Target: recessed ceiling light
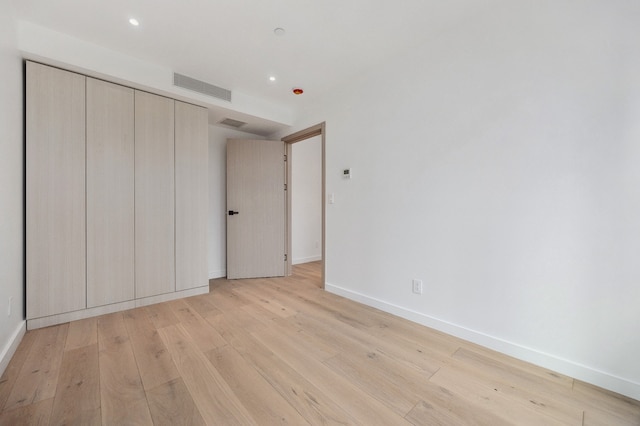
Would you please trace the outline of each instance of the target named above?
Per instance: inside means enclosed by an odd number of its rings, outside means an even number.
[[[129,21],[130,24],[134,26],[139,26],[139,22],[138,20],[134,18],[130,18]]]
[[[271,82],[275,82],[276,81],[276,77],[274,76],[270,76],[269,79]]]
[[[286,33],[285,29],[279,27],[274,29],[274,34],[277,36],[282,36]]]

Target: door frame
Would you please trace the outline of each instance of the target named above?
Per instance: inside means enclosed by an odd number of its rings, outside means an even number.
[[[317,136],[321,136],[322,166],[322,183],[321,196],[322,216],[321,223],[322,227],[321,248],[321,285],[324,290],[325,286],[326,260],[326,249],[325,238],[326,226],[325,222],[326,208],[325,195],[326,189],[326,170],[325,139],[326,135],[325,122],[323,122],[286,136],[281,139],[285,144],[287,158],[285,182],[287,186],[286,204],[285,245],[287,256],[285,267],[285,274],[288,276],[292,274],[292,257],[291,253],[292,241],[292,193],[291,189],[293,182],[291,181],[292,171],[292,144]]]

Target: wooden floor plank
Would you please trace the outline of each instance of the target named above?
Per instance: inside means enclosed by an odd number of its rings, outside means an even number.
[[[476,349],[461,348],[453,354],[451,362],[446,363],[461,371],[465,371],[469,374],[482,376],[487,383],[494,387],[500,387],[513,396],[518,396],[523,400],[550,408],[555,407],[566,414],[558,414],[557,418],[562,419],[568,414],[572,419],[581,414],[585,408],[583,399],[572,390],[566,390],[565,384],[549,371],[545,369],[520,363],[506,363],[488,355],[483,351]]]
[[[122,312],[98,317],[98,323],[101,411],[103,424],[128,424],[151,425],[152,421],[138,368],[136,363],[134,354],[125,325]]]
[[[583,426],[636,426],[640,425],[640,421],[638,417],[632,418],[607,411],[603,411],[598,409],[588,409],[584,414]]]
[[[262,425],[273,424],[279,424],[300,425],[309,424],[287,401],[283,399],[255,368],[232,347],[228,345],[206,353],[208,358],[212,364],[220,373],[236,395],[245,402],[245,406],[257,423]]]
[[[149,405],[154,425],[189,426],[202,426],[207,425],[203,419],[182,379],[180,378],[165,383],[146,391]]]
[[[206,299],[222,312],[232,312],[240,307],[251,303],[251,301],[233,291],[233,288],[238,285],[223,279],[218,279],[216,280],[211,280],[209,296]]]
[[[187,298],[183,299],[189,306],[195,310],[198,314],[204,318],[208,316],[214,316],[223,313],[217,308],[208,300],[205,297],[197,296]]]
[[[374,351],[392,358],[405,366],[416,369],[421,374],[431,375],[440,368],[442,358],[437,354],[433,356],[434,352],[427,347],[416,345],[407,348],[411,344],[401,345],[391,339],[380,338],[369,329],[364,329],[356,327],[330,317],[317,317],[314,312],[296,316],[291,318],[304,332],[320,338],[328,345],[332,344],[343,349],[348,348],[347,352],[343,350],[340,352],[365,353]]]
[[[269,323],[262,321],[256,321],[255,317],[244,309],[245,305],[241,305],[236,310],[227,312],[220,317],[233,324],[235,328],[243,330],[248,333],[254,332],[258,332],[268,327]],[[224,336],[215,325],[217,317],[207,317],[206,320],[224,337]],[[228,339],[224,339],[228,344]]]
[[[45,426],[50,424],[50,417],[54,398],[49,398],[27,405],[23,405],[11,410],[7,410],[0,413],[0,426]]]
[[[339,374],[347,378],[362,390],[377,399],[403,417],[421,400],[421,396],[427,384],[430,374],[422,376],[417,375],[412,372],[408,375],[406,370],[398,371],[401,367],[397,362],[376,351],[371,351],[364,353],[349,353],[339,354],[323,363]]]
[[[267,330],[253,336],[257,340],[297,371],[307,371],[306,378],[323,392],[339,402],[342,408],[357,419],[367,425],[397,425],[408,424],[403,418],[404,413],[397,414],[367,393],[362,391],[351,381],[339,372],[329,367],[317,359],[313,348],[298,345],[296,340],[277,330]]]
[[[211,350],[225,345],[226,343],[220,334],[205,320],[187,303],[183,300],[176,300],[168,303],[174,314],[185,328],[192,340],[197,346],[201,352],[207,352]]]
[[[82,346],[76,349],[65,350],[60,372],[51,418],[51,424],[56,425],[70,424],[101,425],[101,411],[99,375],[100,376],[98,357],[98,345],[95,343],[88,346]]]
[[[97,318],[93,317],[76,321],[70,323],[65,347],[65,351],[77,349],[86,346],[97,344]]]
[[[123,318],[130,340],[144,389],[151,389],[180,377],[179,373],[173,362],[172,358],[147,313],[147,309],[139,308],[123,312]]]
[[[491,358],[505,367],[511,369],[519,369],[525,371],[530,375],[538,376],[544,382],[569,389],[574,388],[574,379],[564,375],[529,363],[512,357],[469,342],[462,342],[463,346],[471,352]],[[455,357],[455,352],[453,356]]]
[[[582,415],[573,419],[569,418],[565,421],[559,420],[553,416],[554,413],[547,412],[546,406],[536,405],[535,401],[524,403],[517,398],[510,397],[503,388],[493,387],[479,378],[457,371],[450,367],[444,367],[430,378],[431,382],[444,388],[464,399],[468,400],[470,404],[478,405],[483,409],[495,413],[506,420],[515,424],[536,426],[541,425],[555,426],[566,425],[582,425]]]
[[[28,357],[31,350],[32,346],[38,335],[38,333],[34,331],[28,331],[24,336],[7,367],[0,378],[0,412],[1,412],[16,382],[23,365]]]
[[[285,318],[296,314],[297,312],[279,301],[278,298],[269,293],[266,287],[264,279],[258,279],[249,286],[240,287],[234,290],[234,293],[241,295],[251,302],[260,306],[278,316]]]
[[[157,329],[162,328],[170,325],[174,325],[179,323],[179,321],[173,312],[168,302],[166,303],[160,303],[148,306],[144,308],[146,310],[149,317],[152,321]]]
[[[565,424],[581,424],[583,416],[583,408],[571,394],[567,395],[552,390],[554,385],[546,381],[540,382],[531,378],[538,378],[533,374],[527,375],[525,372],[511,369],[495,371],[491,371],[490,363],[482,362],[476,364],[468,362],[472,353],[468,353],[464,358],[454,358],[454,362],[450,363],[447,367],[467,376],[475,378],[477,382],[483,383],[486,388],[499,392],[511,401],[555,419]],[[462,349],[455,354],[467,352]]]
[[[240,307],[240,311],[241,310],[249,314],[254,320],[267,326],[271,325],[273,320],[277,319],[281,319],[281,317],[265,309],[261,306],[256,304],[251,304]]]
[[[0,380],[0,425],[45,424],[322,424],[507,425],[533,425],[640,426],[640,402],[488,349],[321,290],[319,262],[293,266],[292,276],[268,279],[210,280],[210,293],[57,326],[27,332]]]
[[[313,358],[322,362],[332,357],[345,350],[335,342],[327,342],[316,335],[300,328],[294,323],[286,319],[278,318],[272,321],[273,324],[269,331],[274,331],[288,336],[297,342],[297,346],[306,348]]]
[[[11,410],[43,400],[52,398],[55,396],[59,370],[62,359],[65,342],[69,325],[69,323],[33,331],[37,336],[22,367],[15,384],[4,407],[5,410]]]
[[[635,400],[597,387],[575,379],[573,390],[573,395],[585,403],[585,425],[601,424],[620,425],[640,425],[640,401]]]
[[[217,370],[213,367],[204,354],[200,352],[182,325],[178,324],[159,329],[159,333],[168,348],[186,386],[193,398],[194,402],[203,418],[207,424],[242,425],[257,425],[255,421],[233,392]]]
[[[413,424],[417,426],[435,426],[439,425],[444,426],[455,425],[464,426],[468,425],[481,426],[501,426],[514,425],[514,423],[509,422],[488,410],[482,408],[454,394],[445,388],[437,385],[430,384],[424,391],[422,400],[409,412],[405,418]]]
[[[231,314],[208,318],[223,336],[243,357],[249,361],[272,387],[311,424],[349,424],[358,423],[356,419],[351,416],[337,404],[293,368],[259,343],[243,329],[234,324]]]

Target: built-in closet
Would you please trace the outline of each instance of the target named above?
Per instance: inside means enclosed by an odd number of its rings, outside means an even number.
[[[207,109],[198,106],[34,62],[26,63],[26,240],[27,328],[35,328],[197,294],[208,292],[206,231],[207,215],[207,168],[208,136]]]

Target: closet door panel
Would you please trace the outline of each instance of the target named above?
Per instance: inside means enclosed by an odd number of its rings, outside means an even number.
[[[176,201],[176,289],[181,290],[208,285],[207,244],[208,177],[208,120],[207,109],[177,101],[175,101],[175,157]]]
[[[135,277],[136,299],[175,291],[175,198],[174,163],[174,100],[139,91],[135,91],[135,252],[136,266]]]
[[[26,205],[26,244],[27,318],[30,319],[79,310],[86,307],[85,170],[85,76],[34,63],[27,61],[26,72]]]
[[[134,299],[134,131],[134,93],[133,89],[87,77],[87,284],[87,306],[92,307],[130,300]]]

